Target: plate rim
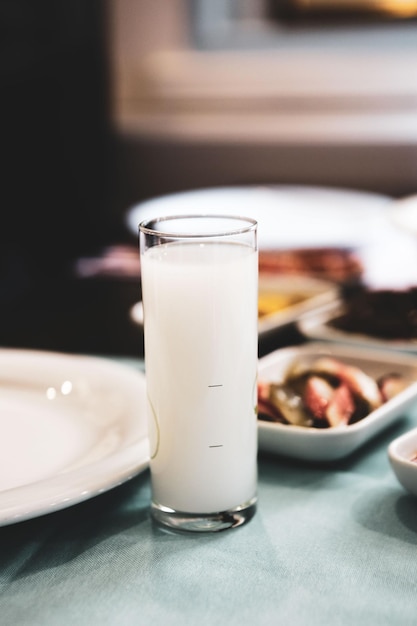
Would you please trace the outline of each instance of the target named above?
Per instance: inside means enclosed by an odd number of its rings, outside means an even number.
[[[64,509],[94,497],[126,482],[147,469],[149,465],[148,437],[143,437],[128,441],[129,437],[124,437],[121,443],[101,458],[77,468],[38,480],[7,489],[0,490],[0,527],[31,519],[60,510]],[[48,360],[50,365],[58,360],[62,363],[68,362],[72,368],[80,364],[87,368],[106,367],[109,374],[116,371],[122,375],[127,374],[126,383],[130,385],[135,381],[138,385],[137,394],[144,399],[146,394],[144,373],[116,359],[99,356],[20,348],[8,348],[0,347],[0,359],[11,357],[24,359],[28,358],[42,359],[45,365]],[[126,429],[131,428],[127,419]],[[87,375],[84,369],[83,376]]]
[[[287,307],[281,311],[277,311],[259,319],[258,322],[258,332],[260,338],[270,333],[270,332],[282,329],[289,325],[294,324],[299,320],[307,318],[311,315],[329,307],[335,306],[339,299],[340,288],[331,281],[309,276],[286,274],[279,274],[271,276],[267,274],[263,276],[260,273],[259,280],[259,287],[263,284],[283,281],[301,284],[297,289],[302,290],[302,283],[306,286],[317,288],[317,293],[311,295],[301,302]]]

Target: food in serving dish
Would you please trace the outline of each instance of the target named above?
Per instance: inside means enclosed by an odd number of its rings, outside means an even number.
[[[269,315],[274,319],[279,319],[274,316],[278,313],[286,313],[293,310],[295,317],[308,310],[336,301],[338,299],[340,291],[339,287],[330,282],[310,277],[285,275],[277,276],[260,275],[259,276],[258,301],[258,317],[267,324]]]
[[[329,356],[321,356],[310,363],[301,359],[292,363],[281,380],[277,381],[258,380],[258,415],[259,419],[304,427],[327,428],[353,424],[363,419],[374,410],[406,388],[411,382],[398,373],[387,373],[375,379],[358,367]]]
[[[415,356],[394,351],[358,346],[318,341],[302,345],[283,348],[275,351],[261,358],[258,367],[258,380],[278,382],[283,381],[287,373],[294,363],[301,361],[309,366],[321,357],[329,357],[339,360],[348,365],[358,367],[366,374],[376,380],[391,372],[396,372],[409,383],[407,387],[372,411],[367,417],[345,427],[321,428],[312,428],[296,426],[275,421],[258,420],[258,438],[260,451],[311,461],[333,461],[346,457],[358,449],[394,422],[417,412],[417,381],[417,361]]]
[[[267,274],[292,274],[312,276],[341,283],[356,283],[361,277],[363,273],[363,265],[357,253],[353,250],[344,248],[316,247],[312,248],[277,250],[259,250],[259,272]]]
[[[342,312],[327,322],[330,327],[349,333],[364,334],[381,339],[394,340],[417,340],[417,287],[401,290],[371,290],[364,286],[357,286],[353,288],[344,290],[341,295],[342,307]]]
[[[315,278],[305,276],[289,275],[282,275],[278,276],[259,274],[258,309],[259,316],[258,329],[260,336],[292,324],[322,308],[338,301],[339,293],[339,287],[333,283]]]
[[[298,292],[290,293],[271,291],[264,291],[260,290],[258,298],[258,317],[261,318],[270,315],[306,301],[311,295],[304,292]]]

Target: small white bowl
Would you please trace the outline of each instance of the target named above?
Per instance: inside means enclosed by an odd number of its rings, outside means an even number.
[[[417,457],[417,427],[400,436],[391,442],[388,448],[388,455],[391,466],[400,484],[409,492],[417,496],[417,462],[411,460]]]

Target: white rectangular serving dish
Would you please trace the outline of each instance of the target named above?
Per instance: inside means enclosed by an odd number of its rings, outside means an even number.
[[[276,293],[289,296],[301,294],[305,297],[301,302],[288,306],[276,312],[261,317],[258,322],[258,332],[260,337],[295,323],[300,320],[309,318],[309,316],[335,303],[339,296],[339,288],[333,283],[316,278],[298,275],[259,275],[259,293]]]
[[[396,420],[417,408],[417,382],[412,382],[406,389],[355,424],[325,429],[302,427],[258,420],[258,432],[259,450],[310,461],[334,461],[347,456],[355,451]],[[258,379],[266,381],[279,381],[283,379],[288,368],[295,360],[304,359],[312,361],[323,355],[333,356],[345,363],[356,366],[375,379],[385,374],[396,372],[413,381],[417,381],[417,357],[391,351],[371,350],[365,348],[318,342],[313,342],[305,345],[280,349],[260,359],[258,369]]]

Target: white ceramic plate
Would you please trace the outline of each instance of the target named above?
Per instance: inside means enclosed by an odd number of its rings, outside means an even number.
[[[401,229],[417,237],[417,194],[394,201],[390,211],[390,217],[393,223],[394,224]]]
[[[102,358],[35,351],[1,349],[0,354],[0,420],[2,436],[0,440],[0,526],[9,524],[64,508],[97,495],[128,480],[145,469],[149,458],[147,432],[145,382],[144,375],[125,365]]]
[[[263,337],[272,332],[285,327],[316,312],[322,308],[337,302],[339,294],[338,288],[330,282],[308,277],[293,275],[259,276],[259,291],[266,293],[270,292],[288,296],[301,294],[306,298],[301,301],[276,312],[264,316],[259,319],[258,326],[259,337]],[[143,327],[143,307],[141,301],[134,304],[130,311],[130,317],[137,324]]]
[[[416,406],[417,398],[417,382],[414,382],[408,388],[355,424],[347,426],[325,429],[306,428],[258,420],[259,450],[276,453],[286,456],[311,461],[334,461],[347,456],[358,449],[373,437]],[[297,347],[283,348],[264,357],[259,361],[259,380],[278,381],[283,379],[288,367],[296,360],[303,359],[312,360],[322,355],[331,355],[347,363],[358,366],[366,373],[375,378],[388,373],[397,372],[408,378],[417,381],[417,360],[408,355],[397,354],[392,352],[372,351],[365,349],[315,342]]]
[[[401,485],[409,492],[417,496],[417,462],[411,460],[416,458],[417,454],[417,427],[393,440],[388,448],[388,455],[392,469]]]
[[[372,349],[394,350],[413,354],[417,353],[417,341],[413,340],[390,340],[380,339],[369,335],[344,331],[333,327],[329,323],[331,320],[337,318],[341,313],[343,309],[340,302],[335,301],[329,306],[311,314],[308,318],[306,317],[297,321],[297,325],[301,333],[307,338],[318,341],[336,342],[342,344],[353,346],[364,347]]]
[[[168,215],[192,213],[223,213],[252,217],[258,221],[258,240],[260,249],[279,249],[321,247],[343,247],[354,248],[380,240],[381,232],[385,233],[390,225],[385,209],[391,204],[392,200],[388,196],[351,190],[321,187],[282,185],[284,186],[271,186],[221,187],[189,191],[157,197],[137,204],[130,208],[126,215],[126,224],[131,232],[137,236],[139,223],[145,219]]]

